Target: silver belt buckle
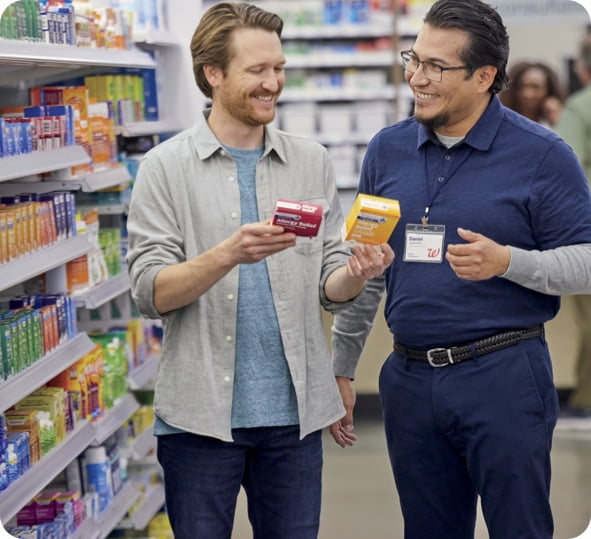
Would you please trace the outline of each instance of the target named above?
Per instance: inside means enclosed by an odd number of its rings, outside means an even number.
[[[435,368],[444,367],[454,363],[452,356],[451,349],[447,348],[434,348],[427,351],[427,358],[428,362],[431,366]],[[442,360],[437,360],[431,355],[438,352],[447,352],[447,357],[442,363]]]

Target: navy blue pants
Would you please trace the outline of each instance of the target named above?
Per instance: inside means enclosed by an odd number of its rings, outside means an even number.
[[[403,513],[406,539],[473,539],[478,495],[491,539],[552,539],[553,522],[549,500],[551,467],[550,454],[552,435],[558,412],[558,402],[547,345],[542,337],[477,358],[443,368],[433,368],[429,364],[412,361],[394,353],[388,357],[380,372],[380,390],[388,450]]]
[[[243,486],[247,496],[248,514],[253,530],[253,539],[316,539],[318,534],[321,501],[322,455],[321,430],[311,434],[299,441],[299,426],[287,427],[268,427],[232,430],[234,441],[230,443],[211,438],[187,433],[158,436],[158,458],[164,472],[166,504],[175,539],[230,539],[239,489]]]

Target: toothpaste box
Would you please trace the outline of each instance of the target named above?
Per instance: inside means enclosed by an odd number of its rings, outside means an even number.
[[[356,199],[343,225],[342,232],[343,240],[351,240],[367,244],[378,245],[387,242],[400,218],[400,210],[399,201],[381,197],[364,194],[358,194]]]
[[[297,236],[312,237],[317,235],[322,221],[323,213],[323,209],[321,205],[304,202],[299,202],[282,199],[278,199],[275,208],[272,220],[272,224],[284,227],[286,232],[294,232]]]

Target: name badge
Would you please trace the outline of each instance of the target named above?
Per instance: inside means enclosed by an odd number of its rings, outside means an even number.
[[[424,226],[420,224],[406,224],[405,247],[403,261],[408,262],[439,263],[443,262],[443,249],[445,234],[445,225],[432,225]]]

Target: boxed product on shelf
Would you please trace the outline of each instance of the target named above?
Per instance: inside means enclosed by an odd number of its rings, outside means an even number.
[[[4,412],[5,423],[8,433],[21,432],[27,432],[29,437],[29,455],[31,464],[37,462],[41,457],[39,421],[37,415],[37,411],[33,409],[11,409]]]
[[[13,483],[25,473],[31,467],[29,440],[29,432],[24,431],[20,432],[9,432],[7,439],[6,457],[7,463],[7,474],[9,484]]]

